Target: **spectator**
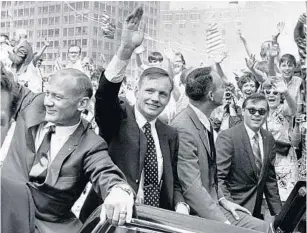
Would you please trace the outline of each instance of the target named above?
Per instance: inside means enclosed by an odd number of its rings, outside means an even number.
[[[150,52],[148,56],[148,65],[143,64],[140,54],[144,52],[144,48],[142,45],[135,49],[137,66],[143,71],[148,68],[151,67],[158,67],[162,68],[163,57],[161,53],[159,52]]]
[[[296,114],[297,106],[287,87],[286,83],[276,78],[275,79],[264,82],[262,88],[269,105],[269,112],[265,126],[265,128],[271,132],[276,142],[276,158],[274,163],[280,197],[284,203],[298,180],[298,166],[296,153],[291,141],[292,124],[294,115]],[[286,102],[289,108],[285,106],[284,102]]]
[[[259,83],[256,80],[253,74],[249,72],[244,72],[238,79],[237,84],[242,94],[242,97],[238,100],[238,104],[241,108],[242,107],[244,100],[249,96],[253,94],[257,91],[259,87]]]
[[[0,60],[6,68],[7,69],[11,69],[12,62],[9,58],[8,50],[9,51],[13,51],[13,48],[10,43],[8,35],[2,34],[0,36]]]
[[[75,44],[73,44],[69,46],[68,51],[68,64],[64,67],[67,68],[73,68],[78,70],[84,73],[86,73],[85,72],[82,65],[81,58],[81,47]]]
[[[23,73],[25,72],[33,57],[33,53],[32,46],[28,43],[27,38],[27,31],[24,29],[17,29],[15,39],[17,43],[12,52],[8,50],[9,56],[9,58],[12,62],[12,68],[13,68],[15,72],[14,73],[18,76]]]

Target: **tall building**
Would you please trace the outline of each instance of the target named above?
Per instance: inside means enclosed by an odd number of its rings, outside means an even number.
[[[160,10],[160,1],[143,2],[131,1],[80,1],[76,2],[70,1],[1,1],[1,33],[6,33],[13,39],[17,28],[23,28],[28,30],[28,39],[31,43],[34,51],[38,51],[43,47],[43,43],[45,38],[50,41],[50,45],[43,56],[44,60],[43,64],[45,73],[52,73],[54,70],[54,61],[58,53],[63,61],[67,61],[67,50],[69,45],[74,44],[79,44],[82,48],[82,55],[93,58],[94,62],[99,65],[100,63],[100,54],[103,54],[108,63],[116,51],[120,43],[121,32],[125,17],[130,13],[138,6],[142,5],[144,10],[143,20],[146,24],[146,38],[144,42],[148,52],[155,50],[157,45],[155,41],[158,37],[158,21]],[[111,22],[116,25],[115,39],[109,39],[103,36],[100,30],[99,24],[99,20],[102,16],[104,11],[110,15]],[[129,76],[136,77],[137,73],[134,55],[125,73]],[[147,53],[143,55],[147,57]]]

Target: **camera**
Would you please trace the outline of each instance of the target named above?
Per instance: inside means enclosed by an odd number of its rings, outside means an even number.
[[[296,121],[297,123],[306,122],[306,115],[301,115],[302,116],[298,116],[296,119]]]
[[[225,91],[225,95],[224,93],[225,97],[225,99],[230,99],[232,97],[232,93],[230,89],[229,91],[228,87]]]

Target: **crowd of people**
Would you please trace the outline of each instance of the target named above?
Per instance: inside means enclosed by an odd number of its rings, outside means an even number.
[[[14,43],[5,35],[0,35],[1,95],[1,208],[2,232],[78,232],[91,213],[100,205],[100,224],[107,220],[116,226],[131,221],[133,204],[138,203],[201,217],[223,223],[265,232],[269,231],[270,223],[279,212],[297,182],[306,178],[306,14],[298,15],[298,22],[293,31],[299,54],[299,61],[291,54],[282,54],[278,41],[283,29],[284,23],[277,24],[278,33],[272,39],[262,43],[260,49],[261,61],[249,49],[246,39],[240,31],[239,36],[247,53],[242,74],[236,76],[236,83],[232,83],[222,70],[222,62],[228,57],[225,52],[215,58],[215,64],[209,67],[202,64],[188,67],[182,53],[173,50],[169,44],[164,51],[149,53],[148,62],[142,60],[145,25],[141,24],[143,9],[139,7],[125,19],[120,46],[110,62],[105,68],[95,66],[91,57],[81,57],[82,48],[78,45],[70,45],[68,49],[68,63],[64,66],[61,61],[55,61],[58,70],[46,79],[41,73],[42,55],[50,43],[46,40],[41,51],[34,53],[27,39],[27,32],[23,29],[17,29]],[[142,73],[135,84],[125,75],[126,68],[133,54]],[[71,210],[73,205],[84,191],[88,183],[90,187],[78,218]],[[18,214],[13,212],[18,207]]]

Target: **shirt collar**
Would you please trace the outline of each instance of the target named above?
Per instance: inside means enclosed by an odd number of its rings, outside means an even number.
[[[256,133],[251,129],[244,123],[244,125],[245,127],[250,140],[253,139],[253,138],[257,133],[260,139],[261,135],[259,132],[260,131],[259,129]]]
[[[203,113],[196,107],[189,103],[190,107],[193,109],[200,121],[210,133],[211,130],[210,129],[210,123],[206,115]]]
[[[135,104],[134,109],[136,121],[139,127],[139,128],[143,128],[146,123],[147,122],[148,122],[144,116],[140,113]],[[156,122],[156,119],[152,120],[154,121],[149,122],[151,125],[151,127],[154,127]]]
[[[61,137],[62,136],[69,136],[74,133],[74,132],[77,128],[79,125],[81,121],[81,118],[80,120],[77,124],[70,126],[55,126],[55,124],[50,122],[48,122],[44,127],[43,125],[43,129],[47,129],[51,126],[54,125],[55,127],[55,134]]]

